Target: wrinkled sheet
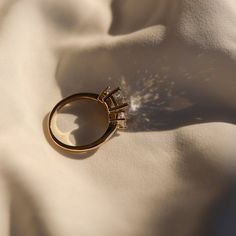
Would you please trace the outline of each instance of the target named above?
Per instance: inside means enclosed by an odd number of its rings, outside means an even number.
[[[236,132],[235,121],[236,101],[236,2],[232,0],[174,0],[63,0],[0,0],[0,89],[1,111],[0,134],[0,236],[37,236],[166,236],[235,235],[234,219],[236,215],[234,178],[236,166]],[[82,92],[100,92],[107,85],[124,87],[130,105],[128,129],[121,132],[95,152],[79,155],[61,153],[49,144],[45,130],[46,116],[57,101],[73,93]]]

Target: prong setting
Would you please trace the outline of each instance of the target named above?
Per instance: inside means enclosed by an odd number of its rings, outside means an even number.
[[[106,97],[109,92],[110,88],[110,86],[107,86],[100,94],[98,98],[98,100],[102,101],[103,102],[105,97]]]
[[[110,87],[107,87],[101,92],[98,98],[99,101],[106,104],[106,106],[108,110],[109,122],[116,123],[118,128],[121,129],[123,129],[127,127],[126,125],[127,117],[126,108],[128,107],[128,103],[124,102],[123,103],[124,98],[121,94],[120,91],[121,91],[119,87],[111,91],[110,92]],[[122,102],[121,102],[117,100],[122,100]],[[118,97],[120,98],[122,99],[118,99]]]

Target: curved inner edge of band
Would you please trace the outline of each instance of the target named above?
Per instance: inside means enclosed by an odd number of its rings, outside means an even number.
[[[98,100],[99,95],[98,94],[88,93],[78,93],[80,94],[75,94],[70,96],[63,99],[58,103],[55,106],[49,115],[49,126],[48,124],[50,134],[55,143],[60,146],[60,147],[69,151],[81,151],[81,152],[95,149],[97,148],[109,139],[112,134],[114,133],[117,128],[117,123],[110,122],[109,117],[109,112],[107,104]],[[106,108],[108,119],[108,127],[104,134],[97,140],[91,143],[84,145],[79,146],[79,145],[75,146],[69,145],[64,143],[57,139],[53,132],[51,128],[51,122],[55,114],[55,113],[68,104],[77,100],[81,100],[83,99],[92,100],[98,102],[99,102]],[[114,100],[113,95],[111,98],[107,98],[110,99],[113,103],[117,103]]]

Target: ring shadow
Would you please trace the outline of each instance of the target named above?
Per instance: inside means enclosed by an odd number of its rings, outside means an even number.
[[[236,124],[236,110],[234,99],[236,91],[235,68],[235,61],[231,59],[227,53],[219,50],[203,48],[197,45],[190,45],[172,31],[161,40],[148,40],[148,36],[152,39],[159,36],[158,29],[154,28],[150,31],[143,28],[134,29],[128,32],[121,32],[122,36],[114,36],[119,26],[120,12],[114,0],[112,7],[113,19],[111,23],[109,40],[99,41],[97,45],[80,47],[78,43],[76,48],[65,48],[58,63],[55,74],[56,80],[63,98],[74,93],[87,92],[99,93],[109,85],[113,88],[120,86],[124,91],[130,105],[126,132],[147,132],[171,130],[190,125],[213,122],[224,122]]]
[[[124,41],[117,41],[117,45],[108,45],[104,44],[92,49],[68,51],[61,59],[56,72],[56,79],[63,97],[80,92],[90,92],[99,93],[107,86],[115,87],[119,86],[123,89],[129,103],[128,132],[159,131],[170,130],[189,125],[212,122],[225,122],[236,124],[236,108],[234,102],[236,83],[234,76],[236,72],[235,66],[235,62],[222,52],[211,50],[205,50],[195,47],[187,47],[178,41],[165,43],[158,48],[151,46],[142,46],[132,43]]]

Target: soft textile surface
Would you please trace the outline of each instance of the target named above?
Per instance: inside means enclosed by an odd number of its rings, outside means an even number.
[[[0,0],[0,81],[1,85],[0,160],[0,235],[37,236],[172,236],[235,235],[234,175],[236,167],[236,132],[235,121],[236,101],[236,2],[232,0],[144,0]],[[108,84],[114,87],[118,84],[125,89],[130,106],[129,128],[115,137],[95,152],[77,156],[58,152],[48,142],[44,133],[46,116],[55,103],[63,97],[76,92],[99,92]]]

